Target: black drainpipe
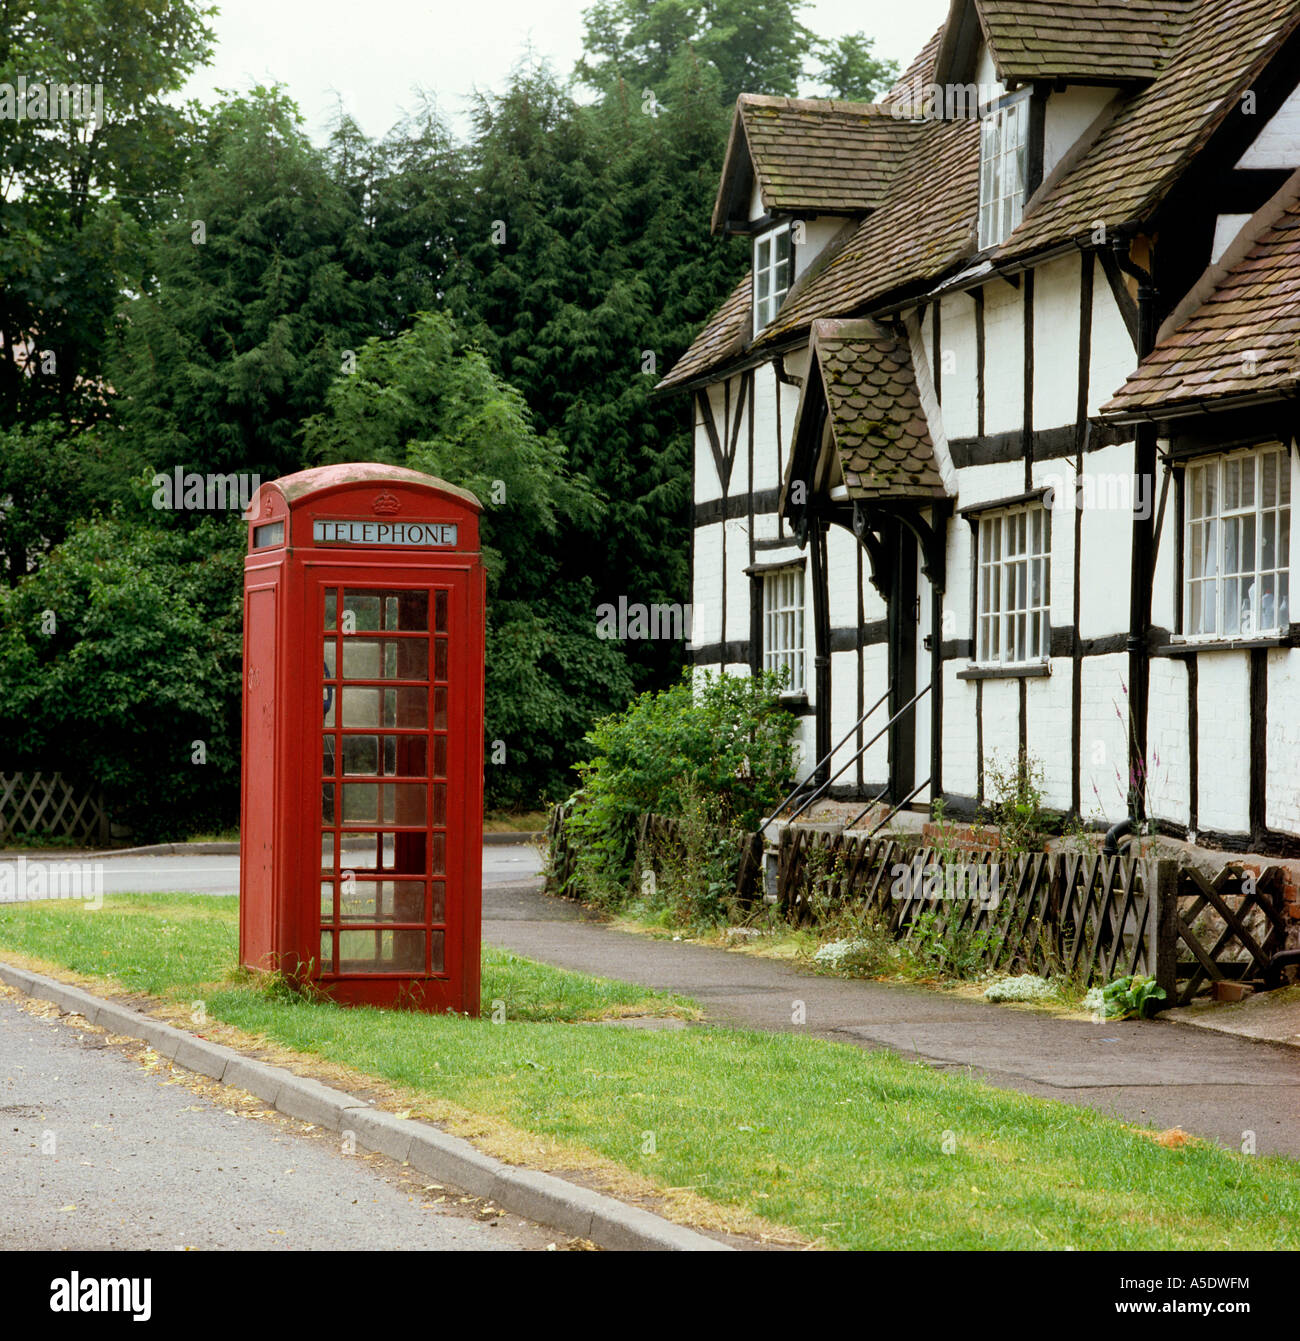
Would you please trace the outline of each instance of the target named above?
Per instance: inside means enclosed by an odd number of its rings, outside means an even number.
[[[1146,754],[1148,723],[1149,650],[1148,644],[1153,576],[1154,511],[1148,506],[1154,497],[1156,466],[1156,428],[1153,422],[1143,422],[1136,428],[1129,630],[1126,642],[1128,660],[1129,742],[1129,816],[1135,824],[1146,818]],[[1134,264],[1128,253],[1128,240],[1118,237],[1111,240],[1112,251],[1121,271],[1137,279],[1138,337],[1137,357],[1140,364],[1155,346],[1157,293],[1151,273]],[[1148,500],[1147,515],[1140,515],[1139,506],[1142,499]]]

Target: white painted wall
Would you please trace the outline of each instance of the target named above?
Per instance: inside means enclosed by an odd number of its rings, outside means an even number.
[[[1198,660],[1198,736],[1199,824],[1206,829],[1243,833],[1249,826],[1249,657],[1239,652],[1202,653]]]
[[[1052,675],[1026,680],[1027,745],[1030,754],[1043,768],[1043,803],[1053,809],[1068,810],[1071,804],[1072,776],[1070,752],[1072,685],[1073,666],[1071,660],[1056,658],[1051,661]]]
[[[1129,622],[1128,596],[1132,527],[1132,511],[1107,505],[1124,495],[1108,487],[1131,477],[1133,462],[1132,446],[1121,444],[1085,454],[1084,475],[1092,477],[1093,498],[1100,503],[1083,509],[1081,547],[1080,637],[1093,638],[1127,631]]]
[[[1148,723],[1147,780],[1148,813],[1155,818],[1182,825],[1190,824],[1189,775],[1189,744],[1187,736],[1189,678],[1186,665],[1180,660],[1157,658],[1150,662]]]
[[[997,280],[985,285],[985,432],[990,435],[1019,429],[1023,426],[1024,378],[1023,292],[1003,281]]]
[[[1268,714],[1266,736],[1265,821],[1267,827],[1300,834],[1300,780],[1297,776],[1297,762],[1300,758],[1300,650],[1276,649],[1268,652]]]
[[[1300,166],[1300,86],[1292,92],[1278,112],[1267,122],[1255,140],[1238,161],[1237,167],[1245,169],[1281,169],[1290,171]]]
[[[1248,214],[1221,214],[1217,216],[1210,260],[1212,264],[1218,261],[1252,216]]]
[[[978,371],[975,305],[969,293],[955,293],[941,300],[940,325],[941,344],[940,357],[942,414],[941,418],[944,435],[947,439],[974,437],[978,430]],[[928,341],[920,351],[914,345],[913,358],[915,364],[918,352],[923,353],[928,366],[932,344]]]
[[[1080,256],[1071,255],[1037,268],[1034,281],[1034,343],[1033,426],[1039,430],[1075,424],[1077,418],[1080,314]],[[1023,355],[1019,364],[1023,370]]]
[[[1047,100],[1044,117],[1044,177],[1051,173],[1061,159],[1094,121],[1114,95],[1114,91],[1107,88],[1074,85],[1050,95]]]
[[[1083,816],[1113,823],[1127,815],[1128,769],[1127,746],[1129,713],[1124,684],[1127,673],[1127,658],[1123,653],[1087,658],[1082,661],[1081,690],[1080,803]]]

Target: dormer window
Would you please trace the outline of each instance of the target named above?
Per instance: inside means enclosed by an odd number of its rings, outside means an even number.
[[[981,128],[979,226],[978,246],[981,250],[1001,244],[1021,221],[1027,178],[1026,151],[1030,103],[1026,93],[983,113]]]
[[[772,321],[791,285],[793,268],[793,249],[790,225],[786,223],[768,231],[756,238],[754,245],[754,326],[756,334]]]

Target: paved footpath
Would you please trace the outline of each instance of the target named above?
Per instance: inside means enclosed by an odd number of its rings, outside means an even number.
[[[1256,1151],[1300,1158],[1300,1051],[1160,1021],[1091,1023],[973,1001],[924,988],[815,976],[758,956],[618,932],[591,920],[575,905],[543,896],[536,885],[520,883],[484,889],[484,940],[551,964],[682,993],[699,1001],[709,1023],[772,1030],[798,1030],[867,1048],[887,1047],[945,1070],[969,1070],[996,1086],[1089,1107],[1131,1121],[1195,1133],[1239,1150],[1248,1131],[1254,1133]],[[795,1002],[804,1002],[807,1025],[792,1024]]]

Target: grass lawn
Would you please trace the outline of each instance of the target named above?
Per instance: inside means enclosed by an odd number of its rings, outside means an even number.
[[[203,999],[208,1016],[285,1047],[354,1069],[429,1101],[414,1110],[436,1116],[441,1102],[552,1143],[568,1155],[613,1163],[666,1189],[690,1189],[742,1228],[766,1222],[832,1247],[1300,1248],[1300,1163],[1226,1153],[1198,1142],[1172,1148],[1092,1111],[999,1090],[895,1056],[801,1036],[703,1028],[653,1032],[579,1023],[618,1013],[690,1015],[692,1004],[640,988],[551,969],[496,950],[485,951],[484,1001],[506,1000],[506,1023],[345,1008],[277,999],[235,972],[236,899],[165,895],[108,898],[99,913],[68,903],[0,906],[0,948],[180,1003]]]

